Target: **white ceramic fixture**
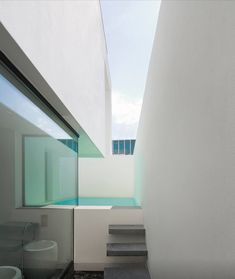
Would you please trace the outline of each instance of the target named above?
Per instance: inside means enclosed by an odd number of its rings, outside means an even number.
[[[19,268],[12,266],[0,266],[0,279],[22,279],[22,277],[21,270]]]
[[[58,246],[56,242],[51,240],[37,240],[39,241],[35,241],[31,242],[24,246],[24,274],[25,274],[27,278],[33,279],[42,278],[50,278],[53,274],[55,271],[57,263],[58,257]]]

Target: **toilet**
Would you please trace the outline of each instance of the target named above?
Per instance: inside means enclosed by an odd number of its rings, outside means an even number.
[[[22,274],[20,269],[16,267],[12,266],[0,266],[0,279],[22,279]]]
[[[58,245],[55,241],[51,240],[38,240],[30,242],[24,246],[24,274],[27,279],[39,279],[44,278],[46,279],[51,277],[55,272],[58,259]]]

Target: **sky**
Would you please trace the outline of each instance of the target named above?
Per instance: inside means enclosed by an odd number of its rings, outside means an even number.
[[[153,0],[101,0],[101,6],[107,45],[108,53],[108,57],[112,86],[112,139],[135,139],[141,110],[148,68],[157,21],[161,1]]]

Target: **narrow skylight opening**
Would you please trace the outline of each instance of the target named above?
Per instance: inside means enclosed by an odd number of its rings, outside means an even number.
[[[114,1],[105,0],[101,0],[101,6],[107,45],[109,65],[112,85],[112,140],[120,140],[135,139],[136,137],[144,93],[146,80],[153,42],[157,25],[161,1],[155,0],[122,1],[118,0]]]

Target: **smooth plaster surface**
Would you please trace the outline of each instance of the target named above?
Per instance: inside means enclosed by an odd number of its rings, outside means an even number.
[[[151,58],[143,106],[136,144],[136,194],[142,201],[146,231],[147,245],[149,253],[148,262],[152,279],[222,279],[235,278],[235,171],[235,28],[235,1],[162,1],[158,25]]]

